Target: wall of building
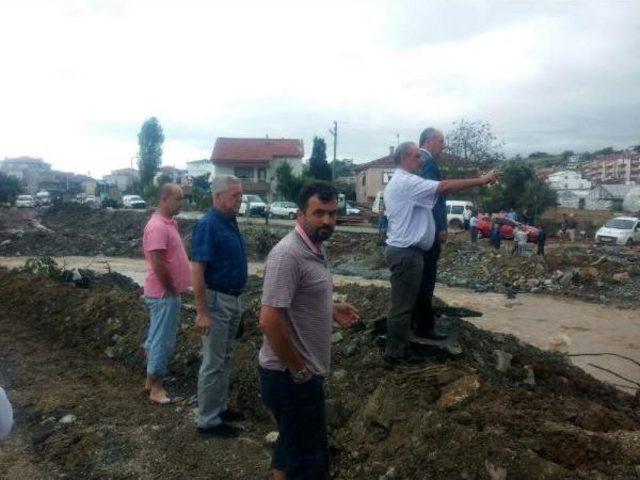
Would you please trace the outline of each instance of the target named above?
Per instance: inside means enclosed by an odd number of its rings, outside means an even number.
[[[572,171],[562,171],[549,175],[547,182],[549,183],[550,187],[556,190],[582,190],[591,188],[591,182],[583,178],[579,173]]]
[[[356,193],[356,203],[367,204],[373,202],[378,192],[384,189],[389,181],[394,170],[394,168],[386,167],[370,167],[356,172],[356,181],[355,185]]]

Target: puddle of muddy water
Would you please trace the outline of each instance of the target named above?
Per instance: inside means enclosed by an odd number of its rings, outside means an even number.
[[[640,311],[614,308],[561,297],[525,294],[520,294],[514,299],[508,299],[505,295],[494,293],[479,293],[460,288],[448,287],[438,283],[435,294],[450,305],[483,312],[483,317],[466,319],[477,326],[497,333],[512,334],[524,341],[543,349],[552,349],[571,354],[580,353],[612,353],[637,359],[640,342]],[[119,257],[75,257],[55,257],[58,263],[66,268],[88,268],[102,273],[114,271],[129,277],[139,284],[143,284],[146,267],[144,260]],[[572,358],[572,362],[597,378],[620,386],[628,383],[590,364],[609,369],[635,381],[640,381],[640,367],[627,360],[613,356],[581,356]],[[388,281],[345,275],[333,275],[334,285],[339,286],[351,283],[388,287]],[[27,257],[0,257],[0,265],[10,268],[22,267],[26,261]],[[260,262],[249,262],[249,273],[262,276],[264,264]],[[622,390],[633,392],[636,387],[629,387]]]

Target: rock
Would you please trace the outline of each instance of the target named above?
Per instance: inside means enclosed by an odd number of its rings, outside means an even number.
[[[570,347],[572,342],[568,335],[562,333],[555,336],[550,339],[549,346],[549,350],[561,352],[567,352]]]
[[[279,436],[279,432],[275,431],[270,431],[264,438],[265,443],[268,445],[274,445],[276,442]]]
[[[437,406],[442,409],[448,409],[453,407],[476,395],[480,385],[479,376],[474,374],[472,375],[467,375],[452,383],[443,388],[441,396],[437,402]]]
[[[496,369],[500,372],[504,373],[508,371],[511,366],[511,361],[514,356],[510,354],[501,350],[494,350],[494,354],[496,358]]]
[[[527,375],[523,382],[524,383],[528,385],[533,386],[535,385],[535,375],[534,371],[532,367],[528,365],[527,364],[524,368],[527,374]]]
[[[631,278],[630,277],[628,272],[623,272],[619,273],[613,274],[612,279],[618,283],[622,283],[629,280]]]
[[[571,270],[562,275],[562,277],[560,277],[558,281],[561,286],[566,287],[570,284],[573,279],[575,275],[575,271]]]
[[[506,480],[507,476],[507,470],[499,466],[495,466],[491,463],[489,461],[485,461],[485,467],[489,476],[491,480]]]
[[[66,414],[68,415],[63,416],[58,422],[62,424],[71,424],[76,422],[77,418],[77,417],[71,414]]]
[[[343,369],[339,369],[339,370],[334,371],[332,375],[335,380],[339,382],[345,379],[347,375],[347,371]]]
[[[337,343],[343,340],[343,333],[339,331],[334,331],[331,338],[332,343]]]
[[[396,478],[396,472],[395,467],[390,467],[385,474],[379,477],[379,480],[390,480]]]

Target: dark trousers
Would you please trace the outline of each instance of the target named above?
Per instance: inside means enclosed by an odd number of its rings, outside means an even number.
[[[544,254],[545,244],[543,243],[537,243],[537,254],[543,256]]]
[[[286,471],[286,480],[324,480],[328,478],[329,462],[324,389],[324,379],[317,376],[302,385],[294,383],[289,373],[266,369],[259,367],[262,399],[267,407],[273,414],[278,425],[279,435],[272,458],[272,468]]]
[[[385,258],[391,273],[390,279],[391,287],[391,303],[387,318],[387,337],[385,355],[396,358],[401,358],[408,353],[410,333],[413,314],[422,285],[424,262],[424,254],[418,248],[400,248],[387,246],[385,252]]]
[[[425,332],[434,329],[435,323],[435,318],[432,305],[433,296],[435,288],[437,273],[437,265],[441,251],[440,244],[436,241],[430,250],[424,253],[423,260],[423,269],[419,292],[412,317],[412,322],[417,332]]]
[[[470,230],[470,239],[471,243],[477,243],[478,231],[477,227],[471,227]]]

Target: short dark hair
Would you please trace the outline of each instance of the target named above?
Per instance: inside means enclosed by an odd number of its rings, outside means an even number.
[[[337,189],[330,183],[325,181],[321,181],[311,181],[303,186],[299,193],[297,203],[300,211],[305,211],[308,206],[309,199],[315,195],[324,203],[327,203],[333,200],[337,200],[338,194]]]
[[[428,127],[421,132],[419,139],[419,146],[423,148],[424,144],[440,133],[436,128],[432,127]]]
[[[157,196],[157,200],[160,201],[165,199],[175,194],[181,188],[177,183],[169,182],[162,185],[158,190]]]
[[[415,146],[415,143],[408,141],[410,142],[404,142],[399,145],[396,149],[394,153],[394,161],[396,165],[399,165],[404,158],[406,157],[411,146]]]

